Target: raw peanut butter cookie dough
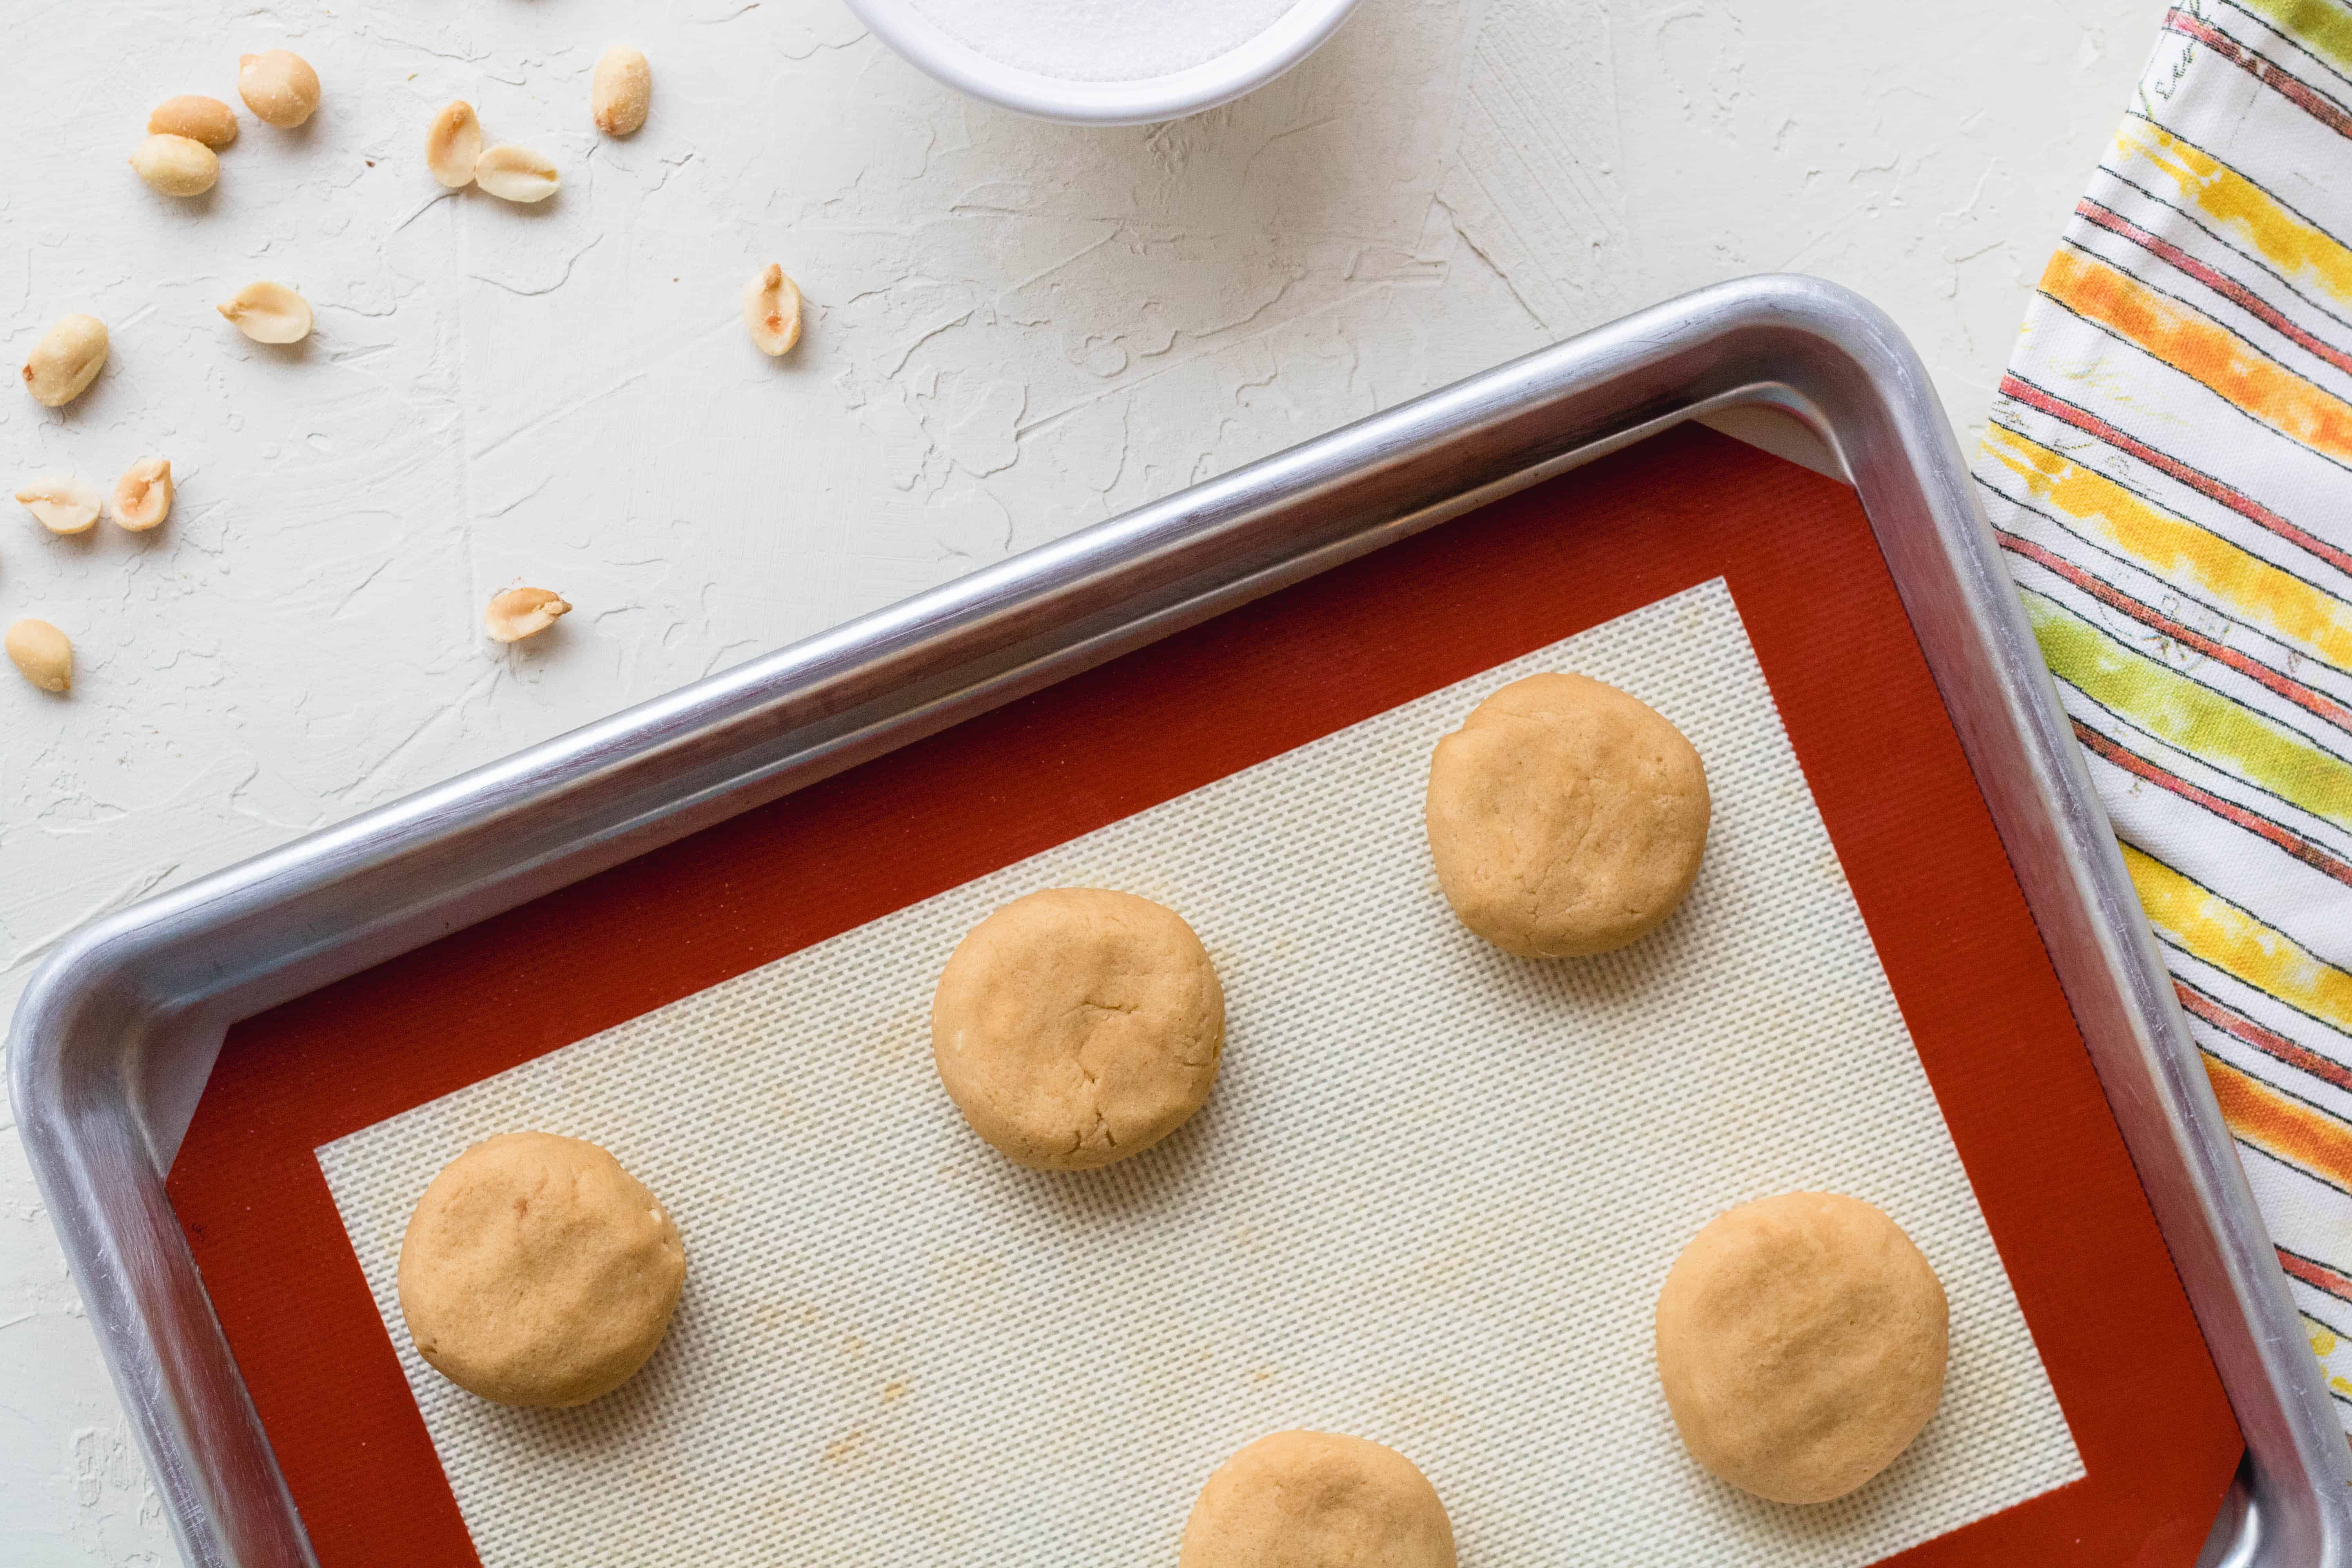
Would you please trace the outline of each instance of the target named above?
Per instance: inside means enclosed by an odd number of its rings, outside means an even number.
[[[430,1183],[406,1228],[396,1275],[401,1310],[420,1354],[436,1369],[475,1394],[507,1405],[561,1407],[581,1405],[611,1391],[635,1373],[661,1342],[682,1289],[687,1266],[677,1227],[648,1190],[595,1143],[527,1131],[490,1138],[466,1151]]]
[[[1793,1192],[1734,1207],[1702,1228],[1673,1267],[1656,1305],[1657,1367],[1674,1420],[1691,1455],[1717,1477],[1756,1495],[1790,1504],[1828,1501],[1858,1489],[1883,1469],[1917,1436],[1939,1404],[1947,1363],[1948,1324],[1946,1293],[1926,1258],[1890,1216],[1865,1202],[1839,1194]]]
[[[1464,926],[1507,952],[1525,957],[1587,956],[1622,947],[1657,927],[1677,908],[1697,875],[1708,828],[1711,802],[1699,754],[1672,723],[1633,697],[1597,680],[1573,674],[1541,674],[1513,682],[1491,695],[1434,749],[1425,804],[1428,837],[1444,894]]]
[[[1171,910],[1134,895],[1092,888],[1038,891],[1008,904],[974,927],[952,954],[938,984],[932,1013],[934,1058],[942,1084],[976,1133],[1019,1163],[1039,1169],[1089,1170],[1140,1152],[1173,1131],[1203,1104],[1219,1068],[1225,1024],[1223,991],[1208,954],[1187,923]]]
[[[1450,1521],[1435,1489],[1408,1458],[1387,1447],[1349,1436],[1290,1430],[1261,1438],[1238,1451],[1211,1476],[1196,1501],[1182,1535],[1178,1568],[1455,1568],[1456,1555]]]

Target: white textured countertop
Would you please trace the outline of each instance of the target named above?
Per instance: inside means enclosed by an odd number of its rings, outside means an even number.
[[[11,363],[59,313],[89,310],[112,329],[112,359],[89,395],[60,412],[0,391],[6,478],[65,468],[104,486],[142,454],[173,460],[180,500],[163,530],[53,538],[23,514],[0,524],[0,622],[37,615],[74,637],[79,679],[61,700],[0,672],[0,1003],[8,1003],[55,938],[87,918],[1639,306],[1741,272],[1804,269],[1855,286],[1891,311],[1921,349],[1964,436],[1980,421],[2027,294],[2152,45],[2160,0],[1997,0],[1973,8],[1830,0],[1372,0],[1299,71],[1239,104],[1173,126],[1092,132],[1034,124],[962,101],[894,59],[834,0],[404,0],[362,4],[51,0],[12,14],[0,110],[0,288]],[[0,1562],[34,1568],[175,1560],[16,1142],[0,1111]],[[233,99],[236,54],[282,45],[308,58],[325,83],[320,114],[291,133],[246,121],[214,194],[187,203],[152,195],[124,164],[153,102],[184,90]],[[566,186],[541,209],[437,190],[421,163],[425,122],[448,98],[471,99],[490,134],[551,155]],[[644,48],[656,83],[649,123],[626,142],[598,139],[586,116],[589,68],[611,41]],[[210,307],[257,277],[293,284],[317,307],[316,335],[292,351],[246,342]],[[803,345],[780,363],[750,347],[738,311],[742,281],[772,259],[800,279],[811,307]],[[552,633],[508,649],[481,637],[483,602],[515,581],[558,589],[577,607]]]

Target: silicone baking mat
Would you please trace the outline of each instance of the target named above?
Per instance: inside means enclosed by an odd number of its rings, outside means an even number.
[[[1412,1452],[1448,1497],[1469,1563],[1738,1559],[1855,1563],[1910,1546],[1912,1561],[2189,1562],[2237,1451],[2234,1430],[2022,907],[1850,496],[1798,470],[1693,433],[1648,444],[266,1016],[236,1030],[173,1173],[173,1194],[322,1561],[431,1561],[1124,1562],[1169,1559],[1191,1492],[1224,1451],[1288,1424],[1363,1431]],[[1954,1290],[1956,1359],[1948,1403],[1916,1449],[1848,1504],[1806,1511],[1754,1503],[1691,1473],[1647,1382],[1646,1304],[1681,1238],[1727,1202],[1794,1184],[1873,1195],[1914,1229]],[[1077,880],[1133,888],[1193,917],[1233,988],[1232,1054],[1210,1110],[1163,1148],[1092,1178],[1019,1173],[971,1142],[929,1079],[921,1020],[931,974],[969,921],[1024,888]],[[1414,808],[1428,742],[1529,654],[1628,685],[1685,724],[1707,758],[1719,809],[1692,904],[1653,940],[1596,964],[1522,964],[1454,931],[1429,880]],[[495,1411],[419,1374],[414,1397],[372,1291],[422,1179],[474,1136],[525,1123],[609,1142],[679,1213],[696,1269],[671,1343],[620,1395],[571,1415]],[[352,1223],[343,1227],[310,1152],[322,1153]]]
[[[1692,588],[328,1145],[320,1159],[484,1563],[500,1568],[604,1555],[642,1565],[742,1561],[782,1528],[809,1560],[901,1564],[1166,1562],[1199,1480],[1250,1437],[1293,1426],[1353,1431],[1408,1451],[1441,1488],[1468,1563],[1709,1561],[1859,1565],[2080,1477],[2078,1458],[1725,584]],[[1790,1188],[1853,1192],[1885,1206],[1933,1258],[1951,1300],[1954,1353],[1938,1416],[1879,1483],[1827,1508],[1771,1507],[1711,1481],[1680,1457],[1649,1358],[1649,1311],[1678,1246],[1723,1206]],[[932,983],[965,930],[1023,892],[1073,884],[1132,889],[1184,912],[1209,947],[1229,996],[1228,1046],[1213,1107],[1162,1145],[1102,1175],[1026,1173],[978,1145],[936,1084],[924,1020]],[[1418,809],[1430,749],[1486,691],[1538,669],[1575,669],[1638,693],[1682,728],[1706,760],[1714,813],[1707,861],[1688,901],[1655,938],[1588,963],[1530,963],[1496,952],[1453,921],[1428,866]],[[695,1267],[666,1361],[624,1395],[572,1413],[511,1412],[457,1391],[404,1343],[394,1267],[415,1194],[458,1150],[518,1127],[603,1140],[677,1214]]]

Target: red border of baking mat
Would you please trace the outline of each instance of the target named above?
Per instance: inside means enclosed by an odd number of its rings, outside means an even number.
[[[169,1193],[321,1563],[472,1564],[470,1542],[312,1151],[331,1140],[1720,574],[1726,576],[2081,1450],[2087,1477],[1893,1559],[1910,1568],[1965,1563],[2190,1564],[2242,1448],[2230,1409],[2055,978],[1857,501],[1842,485],[1688,426],[1325,574],[232,1027],[169,1179]]]

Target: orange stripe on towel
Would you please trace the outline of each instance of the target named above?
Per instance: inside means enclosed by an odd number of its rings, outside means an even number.
[[[2054,253],[2042,280],[2042,292],[2074,313],[2105,328],[2195,380],[2261,422],[2326,456],[2352,467],[2352,406],[2260,353],[2253,345],[2193,309],[2150,288],[2109,264],[2069,247]]]
[[[2344,1190],[2352,1191],[2352,1129],[2315,1107],[2294,1099],[2210,1054],[2202,1060],[2226,1120],[2237,1137]]]

